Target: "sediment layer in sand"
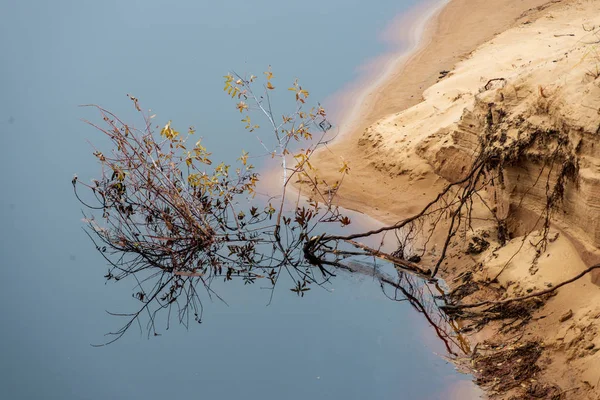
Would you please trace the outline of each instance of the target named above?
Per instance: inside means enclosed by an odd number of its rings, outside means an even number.
[[[384,117],[401,111],[420,102],[424,90],[437,82],[441,71],[451,70],[456,63],[465,58],[475,49],[499,33],[527,18],[549,0],[499,0],[495,1],[481,0],[450,0],[439,13],[424,10],[433,17],[423,28],[421,23],[414,24],[410,29],[423,31],[419,42],[409,55],[398,54],[403,61],[395,65],[396,69],[387,73],[386,79],[374,88],[372,83],[367,83],[362,94],[359,89],[355,94],[362,105],[344,118],[356,122],[326,149],[315,154],[312,160],[323,174],[339,170],[340,158],[352,161],[352,173],[347,177],[339,195],[340,206],[365,212],[381,221],[389,221],[413,211],[413,207],[406,208],[403,204],[413,204],[423,201],[421,195],[398,202],[390,193],[403,191],[397,179],[393,183],[383,175],[373,177],[369,159],[364,157],[365,149],[357,146],[358,139],[365,129]],[[426,189],[425,193],[433,193],[439,187],[428,182],[416,185]],[[345,127],[347,123],[343,121],[340,125]],[[433,7],[438,7],[440,3],[436,3]]]
[[[521,129],[563,130],[569,140],[581,144],[574,147],[579,166],[575,183],[566,187],[565,199],[552,231],[552,241],[534,267],[536,233],[527,229],[543,210],[544,190],[531,185],[541,164],[525,159],[506,173],[507,184],[496,206],[510,212],[512,197],[526,198],[513,218],[516,236],[504,248],[493,242],[490,250],[475,257],[467,256],[458,248],[449,261],[445,277],[453,278],[468,270],[483,283],[502,271],[497,287],[509,296],[550,286],[578,273],[595,260],[600,242],[596,191],[600,191],[600,155],[594,147],[600,124],[600,71],[600,2],[591,0],[533,1],[502,0],[496,1],[452,0],[429,24],[423,34],[420,46],[391,72],[383,83],[357,97],[362,104],[347,118],[357,123],[338,140],[314,155],[312,162],[326,181],[335,181],[341,158],[350,161],[351,171],[338,192],[337,202],[344,207],[364,212],[383,222],[393,222],[418,212],[450,181],[458,177],[483,129],[480,124],[491,104],[502,114],[503,126],[493,121],[488,124],[489,129],[505,129],[508,138],[522,134]],[[560,386],[561,398],[599,399],[600,337],[600,291],[589,276],[562,289],[533,315],[533,320],[519,329],[518,334],[543,345],[543,364],[539,379]],[[491,323],[484,336],[503,340]],[[502,85],[486,88],[486,81],[503,77]]]

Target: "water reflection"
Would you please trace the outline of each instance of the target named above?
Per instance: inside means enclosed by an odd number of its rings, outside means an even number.
[[[311,167],[307,157],[293,168],[286,166],[289,140],[311,140],[311,150],[323,144],[307,131],[321,125],[313,118],[301,117],[302,131],[296,128],[296,116],[303,115],[304,99],[296,95],[296,112],[284,118],[284,124],[274,127],[277,141],[272,154],[280,153],[283,185],[279,185],[279,195],[270,197],[269,202],[254,201],[260,176],[247,161],[244,151],[237,166],[220,163],[214,168],[208,150],[198,142],[194,145],[189,144],[195,132],[192,127],[186,136],[175,130],[170,121],[157,133],[153,127],[153,117],[143,111],[137,98],[130,96],[134,108],[141,117],[141,128],[96,105],[103,124],[88,122],[111,140],[113,146],[105,151],[95,148],[94,155],[101,166],[100,175],[89,184],[74,177],[72,183],[75,196],[85,208],[86,233],[109,266],[105,279],[109,281],[133,280],[135,284],[132,295],[140,304],[135,312],[109,314],[127,319],[105,344],[117,342],[135,324],[145,327],[148,337],[160,335],[156,325],[166,313],[165,329],[169,328],[172,319],[188,328],[191,321],[202,322],[205,300],[215,298],[226,304],[225,299],[212,287],[215,280],[240,281],[247,285],[259,284],[271,290],[271,300],[282,275],[292,279],[291,291],[302,297],[315,286],[322,287],[329,284],[339,269],[367,275],[377,279],[387,297],[396,301],[406,301],[427,320],[452,357],[470,350],[462,337],[451,334],[452,322],[435,302],[436,298],[445,299],[444,292],[419,263],[423,254],[410,256],[409,245],[418,241],[424,222],[418,220],[393,230],[395,252],[381,251],[387,232],[384,228],[358,233],[340,233],[352,221],[335,203],[335,191],[322,194],[316,183],[312,188],[316,198],[305,197],[289,184],[296,175],[313,182],[304,165]],[[397,270],[397,278],[382,272],[375,264],[369,266],[356,260],[369,256],[392,262]],[[240,93],[247,93],[273,123],[275,116],[264,108],[248,81],[239,77]],[[358,238],[373,241],[381,235],[381,244],[377,247],[357,242]],[[385,292],[388,285],[394,289],[392,295]],[[287,120],[292,126],[291,131],[285,130]],[[268,88],[262,98],[269,100]],[[298,131],[307,133],[298,139]],[[286,132],[281,140],[278,132]],[[294,193],[295,201],[288,196]]]
[[[401,302],[408,302],[428,323],[443,344],[448,354],[454,356],[469,354],[471,349],[465,338],[461,335],[457,326],[436,303],[436,298],[446,295],[438,282],[429,282],[398,269],[396,278],[383,272],[375,266],[357,262],[348,262],[349,270],[355,273],[371,276],[377,279],[385,296],[392,301]]]
[[[193,124],[218,159],[237,158],[230,148],[234,136],[248,152],[255,148],[253,139],[239,134],[238,113],[222,95],[221,75],[231,68],[260,72],[270,62],[280,73],[281,82],[291,82],[297,73],[321,100],[356,77],[353,67],[385,50],[374,38],[389,17],[405,11],[412,1],[385,0],[374,4],[362,1],[327,1],[279,2],[270,0],[219,2],[181,0],[175,3],[155,0],[125,2],[112,0],[103,2],[41,1],[7,2],[1,31],[3,73],[0,77],[0,132],[3,138],[0,213],[4,227],[0,232],[0,253],[4,276],[0,284],[0,310],[4,321],[0,336],[0,398],[92,399],[133,398],[151,399],[204,397],[226,399],[393,399],[447,399],[440,391],[461,378],[425,346],[430,332],[411,310],[384,299],[378,286],[367,279],[359,282],[340,274],[333,284],[335,293],[315,290],[300,300],[283,285],[268,308],[270,293],[246,289],[242,284],[216,285],[231,307],[214,300],[205,311],[205,323],[188,331],[174,324],[165,335],[147,340],[135,331],[110,347],[92,348],[89,343],[103,343],[103,334],[117,323],[105,311],[129,311],[139,303],[130,296],[131,283],[105,284],[106,263],[81,231],[81,216],[69,182],[74,172],[83,177],[95,175],[98,167],[91,162],[88,140],[98,145],[106,144],[79,119],[96,117],[76,106],[93,100],[125,115],[131,110],[124,94],[133,93],[158,111],[161,119]],[[289,29],[292,16],[310,29]],[[165,382],[165,368],[177,367]],[[373,337],[380,337],[382,346],[377,346]],[[240,47],[237,38],[243,38],[246,46]]]
[[[445,347],[448,357],[469,352],[467,343],[453,331],[452,323],[434,301],[445,293],[430,280],[429,272],[419,265],[420,256],[408,257],[407,244],[415,239],[419,230],[412,224],[401,233],[395,229],[395,252],[387,253],[353,239],[360,238],[375,241],[377,234],[335,235],[331,228],[342,229],[352,221],[333,202],[334,196],[323,197],[320,202],[297,194],[295,202],[285,195],[289,192],[297,192],[284,183],[279,196],[273,196],[267,204],[252,201],[253,197],[243,197],[255,193],[257,176],[243,158],[235,174],[228,175],[229,166],[222,163],[213,168],[207,150],[196,143],[193,160],[186,148],[188,138],[175,131],[170,122],[160,131],[160,137],[153,131],[151,117],[144,113],[135,98],[131,98],[134,107],[143,117],[143,129],[136,128],[105,109],[98,108],[106,128],[89,122],[112,140],[113,148],[109,151],[94,150],[94,154],[101,165],[101,175],[88,184],[73,178],[72,183],[76,197],[86,209],[87,234],[110,267],[105,277],[109,281],[129,280],[135,283],[132,295],[138,302],[137,310],[131,313],[110,313],[126,319],[125,324],[113,333],[105,345],[121,339],[135,324],[149,336],[161,334],[159,324],[168,330],[172,320],[188,327],[191,321],[202,322],[205,301],[215,298],[227,304],[214,283],[239,281],[245,285],[258,285],[271,291],[270,305],[277,286],[291,284],[290,290],[301,298],[311,289],[330,286],[340,270],[372,277],[377,281],[388,299],[398,302],[407,302],[426,320]],[[376,262],[378,257],[394,264],[395,274],[384,272]],[[383,246],[386,233],[376,229],[382,236],[379,248]],[[374,258],[369,264],[363,261],[368,254]]]

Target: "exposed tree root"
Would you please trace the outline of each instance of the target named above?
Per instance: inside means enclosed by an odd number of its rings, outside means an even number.
[[[450,304],[443,306],[445,310],[450,311],[455,310],[475,308],[492,305],[493,306],[503,306],[512,303],[525,301],[534,298],[540,297],[554,292],[558,289],[562,287],[578,280],[594,270],[600,268],[600,264],[597,264],[590,267],[571,278],[551,287],[541,291],[531,293],[527,295],[496,301],[485,301],[467,304]]]
[[[521,385],[521,383],[530,379],[540,370],[536,363],[542,352],[542,348],[538,342],[527,342],[525,343],[511,345],[504,348],[498,346],[490,345],[478,347],[471,358],[475,377],[477,384],[483,387],[488,387],[497,392],[505,392]]]

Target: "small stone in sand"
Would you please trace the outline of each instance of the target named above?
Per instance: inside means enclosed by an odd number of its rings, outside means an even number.
[[[564,322],[570,319],[573,315],[573,312],[574,311],[570,310],[568,311],[562,315],[559,319],[560,322]]]

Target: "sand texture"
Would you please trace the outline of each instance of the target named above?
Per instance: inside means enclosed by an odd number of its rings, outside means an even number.
[[[484,135],[502,137],[500,152],[516,151],[514,144],[530,137],[533,144],[512,157],[501,170],[501,182],[485,192],[486,199],[496,217],[506,222],[511,236],[501,247],[496,226],[482,219],[467,236],[484,234],[491,246],[480,254],[465,255],[465,245],[455,245],[442,274],[451,285],[467,272],[476,287],[487,281],[486,289],[470,295],[471,302],[485,298],[517,296],[555,285],[600,261],[600,63],[600,1],[579,0],[561,1],[502,1],[454,0],[441,12],[423,38],[423,46],[381,86],[368,95],[357,112],[355,128],[312,158],[322,177],[333,181],[340,158],[350,161],[351,172],[340,189],[338,199],[340,205],[367,213],[384,222],[393,222],[417,212],[449,182],[459,180],[469,169]],[[543,299],[525,323],[507,330],[505,321],[492,321],[469,339],[486,347],[491,339],[509,346],[512,340],[536,342],[535,375],[517,387],[504,390],[478,376],[485,367],[469,366],[491,398],[600,399],[600,338],[597,334],[600,316],[600,274],[591,274]],[[552,224],[545,237],[550,239],[541,257],[533,244],[541,237],[549,187],[554,188],[559,182],[562,196],[552,215]]]

